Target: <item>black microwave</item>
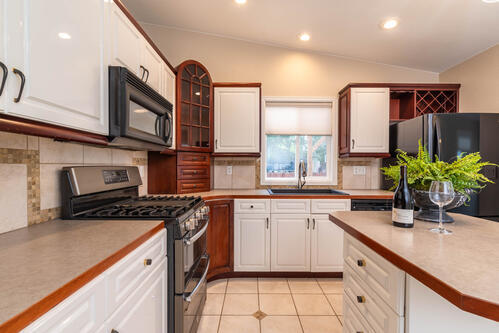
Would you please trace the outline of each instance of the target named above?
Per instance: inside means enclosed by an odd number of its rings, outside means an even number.
[[[116,66],[109,66],[109,133],[110,145],[132,149],[155,150],[159,151],[172,146],[173,122],[172,110],[173,105],[144,81],[124,67]]]

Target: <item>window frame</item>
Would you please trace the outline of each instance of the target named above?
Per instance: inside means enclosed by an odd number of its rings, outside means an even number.
[[[337,150],[338,140],[338,112],[337,99],[333,97],[262,97],[262,125],[261,138],[262,146],[260,172],[260,185],[297,185],[298,177],[290,178],[275,179],[267,178],[267,162],[266,158],[267,142],[267,136],[265,132],[266,116],[266,107],[268,102],[290,102],[303,103],[307,102],[324,103],[331,103],[332,119],[332,125],[333,133],[331,133],[331,140],[329,140],[329,146],[327,159],[328,163],[328,177],[306,177],[306,185],[338,185],[337,176],[338,154]],[[296,167],[299,158],[296,153],[295,158],[295,163]]]

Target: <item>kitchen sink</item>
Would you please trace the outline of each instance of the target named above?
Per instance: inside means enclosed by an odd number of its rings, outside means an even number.
[[[332,189],[291,189],[293,188],[280,189],[274,188],[276,189],[268,189],[268,192],[272,195],[348,195],[350,194],[344,192]]]

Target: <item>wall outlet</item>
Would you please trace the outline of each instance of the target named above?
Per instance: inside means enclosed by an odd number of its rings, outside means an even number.
[[[226,174],[228,175],[232,175],[232,166],[227,166],[226,169]]]
[[[354,166],[353,169],[353,175],[366,175],[366,167],[364,166]]]

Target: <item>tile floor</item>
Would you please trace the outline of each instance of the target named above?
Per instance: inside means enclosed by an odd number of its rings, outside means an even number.
[[[342,333],[342,296],[343,284],[341,279],[296,279],[274,278],[237,278],[239,279],[219,280],[208,283],[208,296],[199,328],[197,333],[330,333]]]

